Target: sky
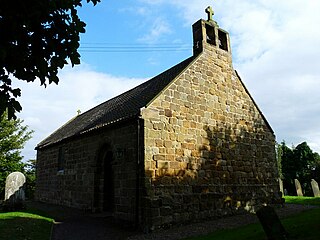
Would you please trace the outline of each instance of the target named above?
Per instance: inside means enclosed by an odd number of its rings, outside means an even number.
[[[82,34],[80,44],[81,64],[73,68],[67,66],[59,72],[60,81],[58,85],[50,85],[45,88],[38,81],[31,83],[16,81],[15,86],[21,87],[22,95],[19,99],[23,109],[18,115],[30,129],[34,130],[33,138],[28,142],[22,152],[25,160],[36,159],[35,145],[76,115],[78,110],[83,112],[145,81],[180,62],[192,55],[192,24],[201,18],[206,19],[205,8],[210,5],[215,10],[214,18],[222,29],[226,30],[230,34],[234,68],[238,71],[239,75],[274,130],[278,142],[285,141],[289,147],[306,141],[313,150],[320,153],[320,71],[320,0],[215,0],[132,0],[103,0],[95,6],[84,2],[79,11],[80,18],[87,24],[86,33]]]

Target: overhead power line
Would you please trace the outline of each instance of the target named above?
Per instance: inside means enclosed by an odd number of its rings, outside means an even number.
[[[159,44],[155,45],[137,44],[124,44],[116,43],[118,44],[106,43],[82,43],[79,49],[80,52],[95,53],[99,53],[99,52],[103,53],[106,52],[137,52],[171,52],[184,51],[188,51],[192,49],[190,45],[186,44]]]

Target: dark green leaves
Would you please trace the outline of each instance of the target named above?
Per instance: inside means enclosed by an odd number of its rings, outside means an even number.
[[[311,191],[311,187],[310,182],[312,178],[316,179],[318,182],[320,179],[316,173],[319,172],[320,162],[319,154],[313,152],[306,142],[301,143],[292,149],[286,146],[285,142],[283,142],[277,146],[281,153],[280,160],[282,168],[282,173],[285,185],[290,195],[295,194],[295,190],[293,182],[295,178],[299,180],[303,187],[304,192],[310,195]]]
[[[99,2],[101,1],[99,0],[87,0],[88,4],[90,1],[95,5]]]
[[[79,34],[84,33],[86,24],[78,17],[76,8],[81,6],[81,0],[57,0],[53,1],[35,0],[24,1],[20,0],[16,1],[5,1],[1,4],[0,13],[0,116],[8,108],[8,118],[15,117],[15,112],[21,111],[21,107],[16,98],[21,94],[19,89],[11,89],[11,80],[12,76],[18,79],[30,82],[39,79],[42,85],[54,83],[58,84],[59,80],[58,75],[58,70],[64,68],[69,58],[72,66],[80,64],[80,56],[78,52],[80,38]],[[95,5],[101,0],[87,0],[88,3],[91,2]]]
[[[21,111],[21,106],[18,101],[17,102],[15,98],[21,96],[21,92],[20,89],[16,88],[17,89],[12,89],[11,85],[11,81],[7,76],[3,76],[3,81],[0,77],[0,84],[2,83],[2,85],[0,85],[0,111],[1,115],[8,109],[8,115],[9,119],[14,118],[15,118],[15,114],[13,113]]]

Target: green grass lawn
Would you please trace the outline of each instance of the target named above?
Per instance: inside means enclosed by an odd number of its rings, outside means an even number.
[[[320,206],[320,197],[305,197],[289,196],[285,196],[285,203],[299,204],[304,205],[311,205]]]
[[[52,225],[53,223],[53,219],[45,217],[41,213],[40,215],[35,211],[29,210],[25,212],[10,212],[4,213],[0,212],[0,240],[49,240],[50,238]]]
[[[28,209],[26,211],[20,212],[14,212],[4,213],[0,212],[0,240],[49,240],[53,223],[53,219],[49,217],[44,213],[36,210]],[[320,207],[315,209],[309,210],[293,216],[291,216],[281,220],[285,228],[292,238],[297,240],[301,239],[308,240],[315,240],[319,239],[320,233]],[[253,240],[266,239],[266,236],[262,228],[259,223],[257,223],[230,230],[220,230],[206,236],[191,238],[189,240],[210,240],[212,239],[217,240],[221,239],[222,240]],[[314,205],[320,206],[320,198],[302,197],[291,197],[285,196],[286,204],[295,203],[293,204]]]
[[[284,227],[289,234],[289,238],[297,240],[318,240],[320,235],[320,208],[317,208],[303,212],[299,214],[291,216],[281,220]],[[251,240],[263,240],[267,238],[262,227],[259,223],[255,224],[252,224],[238,228],[229,230],[220,230],[206,236],[202,236],[193,238],[187,238],[190,240]],[[287,204],[293,203],[296,204],[311,205],[315,205],[320,206],[320,198],[302,197],[290,197],[286,196],[285,198]]]

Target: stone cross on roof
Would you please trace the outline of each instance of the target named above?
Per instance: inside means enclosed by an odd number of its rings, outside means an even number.
[[[205,11],[208,15],[208,21],[213,21],[213,18],[214,12],[211,6],[208,6],[205,10]]]

